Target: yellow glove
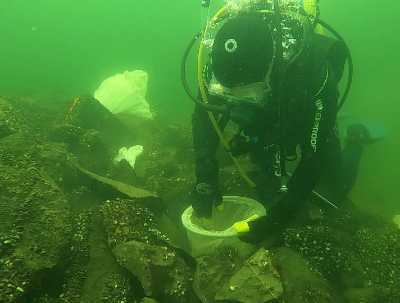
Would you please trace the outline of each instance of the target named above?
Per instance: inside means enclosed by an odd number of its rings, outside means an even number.
[[[254,215],[243,221],[239,221],[233,224],[233,227],[235,231],[239,234],[247,233],[250,231],[250,227],[248,223],[254,221],[258,219],[259,217],[258,215]]]

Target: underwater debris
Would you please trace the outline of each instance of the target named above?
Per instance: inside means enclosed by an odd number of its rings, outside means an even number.
[[[70,107],[69,108],[64,120],[66,122],[70,120],[71,120],[71,116],[72,114],[79,105],[81,101],[81,97],[78,97],[74,98],[72,103]]]
[[[95,92],[94,97],[102,103],[108,110],[114,114],[127,114],[146,119],[152,119],[153,115],[150,110],[150,106],[146,99],[148,76],[147,72],[140,70],[133,71],[126,71],[120,74],[117,74],[104,80]]]
[[[139,145],[136,145],[129,148],[123,147],[118,151],[118,155],[114,158],[114,163],[118,163],[123,160],[127,161],[133,170],[135,167],[136,160],[143,152],[143,146]]]
[[[130,185],[98,175],[87,170],[77,165],[77,168],[83,173],[93,179],[101,183],[109,186],[130,198],[157,198],[157,195],[148,191],[139,188],[133,187],[135,186]]]

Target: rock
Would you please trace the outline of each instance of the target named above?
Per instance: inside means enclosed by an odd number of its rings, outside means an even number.
[[[387,299],[388,291],[383,289],[371,288],[354,288],[356,289],[351,289],[347,290],[344,294],[347,303],[361,303],[359,302],[368,303],[372,303],[391,302],[395,302],[393,301],[387,301]]]
[[[327,282],[319,275],[311,271],[306,261],[298,254],[294,251],[288,248],[279,248],[274,254],[273,262],[281,277],[284,288],[284,299],[286,303],[307,303],[311,302],[326,303],[333,303],[337,302]]]
[[[264,249],[260,249],[243,264],[243,265],[216,294],[216,300],[228,300],[245,303],[257,303],[274,302],[282,296],[283,288],[279,275],[272,264],[271,253]]]
[[[17,302],[24,296],[43,283],[45,284],[50,275],[43,274],[56,272],[65,265],[68,248],[71,240],[72,221],[71,210],[62,192],[49,177],[37,170],[26,168],[16,168],[0,164],[0,238],[2,242],[0,246],[0,290],[2,303]]]
[[[16,114],[14,110],[12,105],[8,102],[10,101],[4,99],[0,97],[0,139],[10,135],[15,132],[19,130],[21,128],[19,119]]]
[[[71,103],[65,119],[58,127],[60,127],[65,124],[71,125],[75,128],[83,130],[85,132],[89,130],[97,132],[95,140],[110,148],[111,147],[115,148],[115,152],[122,146],[132,145],[135,139],[135,134],[131,131],[112,113],[97,100],[92,97],[86,96],[82,96],[74,99]],[[81,134],[77,139],[82,140]],[[93,136],[94,135],[88,137],[91,141]],[[57,137],[53,135],[53,139]]]
[[[115,200],[106,201],[101,208],[103,226],[107,239],[107,243],[112,250],[119,264],[130,272],[139,281],[145,291],[145,295],[150,296],[162,302],[173,302],[182,303],[191,302],[196,303],[198,301],[193,293],[191,285],[192,283],[193,272],[188,265],[186,255],[171,246],[169,238],[159,230],[158,217],[148,208],[143,205],[141,201],[137,201],[128,199],[113,199]]]
[[[331,226],[323,224],[310,225],[300,226],[296,228],[287,229],[284,236],[285,246],[294,250],[307,260],[312,269],[322,274],[327,279],[337,282],[337,276],[346,273],[353,275],[354,271],[351,255],[351,244],[354,243],[353,234],[346,234]]]
[[[78,171],[72,164],[77,160],[67,150],[65,145],[61,143],[48,142],[43,140],[33,138],[25,133],[18,132],[0,140],[0,163],[13,167],[32,170],[38,173],[54,183],[54,185],[62,189],[68,188],[69,186],[78,182]]]
[[[115,303],[139,301],[144,296],[142,287],[134,276],[119,265],[111,249],[130,241],[137,241],[162,253],[167,246],[167,254],[175,254],[174,261],[159,270],[157,264],[149,265],[155,276],[160,272],[166,275],[165,281],[158,280],[154,298],[160,302],[184,303],[199,302],[191,290],[193,272],[187,264],[194,266],[181,252],[169,245],[169,238],[159,230],[160,199],[121,182],[120,174],[131,184],[133,171],[126,161],[118,166],[118,171],[113,173],[112,157],[121,146],[130,146],[138,143],[135,131],[129,129],[94,98],[76,98],[67,108],[67,103],[56,100],[48,104],[41,100],[34,102],[30,99],[25,101],[0,99],[0,303],[30,302],[35,303],[55,303],[100,302]],[[150,157],[148,163],[152,163],[166,190],[182,183],[181,178],[183,171],[176,163],[176,149],[162,132],[154,131],[165,128],[157,122],[146,120],[147,125],[153,124],[154,129],[146,128],[142,135],[146,140],[146,153],[165,163],[165,155],[170,155],[164,169]],[[78,162],[108,178],[85,174],[75,167]],[[115,187],[109,201],[100,205],[105,199],[100,183],[108,188]],[[150,171],[146,178],[135,178],[133,184],[145,184],[154,171]],[[115,266],[106,267],[104,262],[106,254]],[[99,224],[95,229],[91,221],[94,217],[99,219]],[[115,199],[122,196],[122,191],[131,199]],[[157,148],[147,149],[148,144],[153,142]],[[170,221],[164,220],[166,225],[173,225]],[[182,146],[181,154],[187,154]],[[90,209],[89,213],[81,212]]]
[[[185,263],[183,259],[178,256],[175,251],[167,246],[160,246],[148,244],[136,241],[131,241],[121,244],[116,247],[113,252],[117,259],[118,263],[134,275],[140,281],[146,295],[154,297],[164,302],[197,302],[191,291],[191,271]]]
[[[90,226],[92,223],[92,212],[87,211],[75,216],[73,223],[72,240],[70,244],[68,270],[64,273],[62,288],[59,295],[59,303],[82,303],[83,288],[88,276],[88,264],[90,260],[90,246],[89,242]]]
[[[102,206],[101,209],[103,227],[106,234],[108,245],[112,249],[119,245],[132,240],[139,241],[147,244],[156,245],[169,243],[168,237],[160,231],[158,227],[157,218],[153,212],[140,201],[137,201],[129,199],[114,199],[106,201]]]
[[[215,297],[221,286],[227,284],[231,278],[241,267],[246,258],[240,255],[238,250],[233,247],[224,246],[226,247],[220,247],[215,250],[213,254],[203,256],[196,259],[197,263],[194,282],[193,286],[197,296],[200,298],[201,302],[215,302]]]
[[[390,224],[379,229],[362,228],[357,231],[354,245],[354,249],[364,273],[364,284],[374,288],[386,288],[391,290],[390,295],[386,298],[385,302],[398,302],[393,298],[400,299],[400,281],[398,278],[400,275],[400,234],[397,228]]]
[[[10,127],[4,120],[1,120],[0,123],[0,139],[5,137],[8,136],[13,133],[13,129],[12,131]]]

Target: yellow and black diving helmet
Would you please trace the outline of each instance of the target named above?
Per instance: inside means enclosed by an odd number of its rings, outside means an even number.
[[[209,20],[203,34],[198,56],[199,86],[207,89],[208,93],[222,96],[227,100],[247,100],[258,103],[266,100],[265,95],[271,91],[271,73],[275,72],[275,66],[291,65],[303,52],[307,48],[308,38],[314,29],[318,11],[316,1],[290,0],[283,1],[261,0],[232,0],[226,2],[224,6]]]

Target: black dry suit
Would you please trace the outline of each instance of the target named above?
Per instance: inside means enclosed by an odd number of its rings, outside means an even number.
[[[241,119],[235,119],[235,109],[232,110],[231,119],[236,122],[250,140],[249,152],[251,157],[260,168],[272,176],[274,172],[274,160],[279,143],[284,141],[284,147],[287,155],[293,155],[298,147],[301,151],[301,159],[288,184],[288,191],[284,199],[271,208],[269,219],[270,223],[284,226],[293,219],[309,196],[319,180],[323,164],[323,160],[329,141],[335,139],[335,128],[339,94],[338,85],[343,73],[346,56],[345,46],[340,42],[318,34],[312,34],[310,46],[305,55],[294,63],[286,73],[283,83],[282,92],[282,98],[286,105],[287,110],[284,116],[283,131],[279,125],[279,117],[276,104],[273,99],[261,108],[250,105],[240,108]],[[216,152],[219,140],[206,112],[201,106],[197,105],[193,117],[193,127],[194,145],[196,160],[196,175],[198,183],[206,183],[218,187],[218,164],[216,158]],[[272,183],[268,184],[257,184],[261,191],[277,192],[279,188],[270,189]],[[222,103],[220,99],[214,96],[209,96],[211,103]],[[283,139],[279,139],[282,131]]]

